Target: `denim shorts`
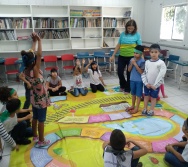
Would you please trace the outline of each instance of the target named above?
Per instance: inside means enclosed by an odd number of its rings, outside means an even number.
[[[157,98],[159,93],[159,88],[155,89],[157,90],[149,89],[145,86],[144,87],[144,95],[147,96],[151,96],[153,98]]]
[[[138,97],[142,97],[143,89],[143,83],[139,81],[130,81],[131,94],[134,95],[136,95]]]
[[[46,118],[46,114],[47,108],[38,108],[32,107],[33,111],[33,119],[35,119],[39,121],[40,122],[45,122]]]

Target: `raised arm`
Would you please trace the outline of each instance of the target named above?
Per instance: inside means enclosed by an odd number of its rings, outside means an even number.
[[[142,145],[135,141],[129,140],[127,142],[128,145],[130,142],[133,143],[136,147],[137,145],[140,149],[136,151],[133,151],[133,159],[135,159],[140,158],[140,157],[145,155],[146,153],[147,155],[147,149],[146,151],[145,147],[142,146]]]
[[[41,64],[42,50],[42,43],[40,37],[35,33],[32,34],[33,38],[33,41],[37,40],[38,42],[38,49],[36,55],[36,64],[35,64],[33,72],[34,72],[34,77],[37,78],[39,77],[39,72]]]
[[[94,60],[90,60],[88,65],[85,67],[85,71],[88,72],[88,69],[91,64],[93,61]]]

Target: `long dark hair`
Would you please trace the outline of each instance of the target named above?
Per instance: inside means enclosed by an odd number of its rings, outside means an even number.
[[[125,34],[128,34],[129,33],[127,29],[129,26],[133,26],[134,28],[133,32],[130,34],[134,35],[137,31],[137,25],[135,20],[132,19],[128,21],[125,26]]]
[[[94,76],[94,72],[95,70],[96,71],[99,75],[98,68],[97,66],[96,70],[93,69],[92,67],[95,63],[96,64],[98,63],[95,61],[93,61],[90,66]]]

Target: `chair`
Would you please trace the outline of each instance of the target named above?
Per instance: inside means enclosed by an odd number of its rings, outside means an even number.
[[[65,74],[65,70],[73,70],[73,69],[75,65],[74,66],[75,62],[74,64],[74,59],[75,59],[73,54],[64,54],[61,56],[62,64],[62,68],[64,72],[64,76]]]
[[[17,75],[19,72],[18,68],[15,66],[17,66],[16,61],[19,59],[17,58],[5,58],[4,64],[5,70],[6,81],[8,84],[8,75]],[[14,66],[14,68],[13,70],[11,66]],[[11,68],[12,69],[9,68],[10,66]]]
[[[167,59],[167,71],[174,71],[174,73],[175,79],[176,81],[176,75],[177,67],[178,67],[176,64],[175,71],[174,68],[173,66],[169,66],[171,61],[172,64],[174,60],[175,61],[179,61],[180,57],[181,56],[173,55],[169,55],[169,57]]]
[[[107,69],[108,66],[110,68],[108,69],[110,73],[111,71],[111,63],[108,61],[107,63],[106,58],[108,58],[109,60],[110,56],[108,55],[106,55],[104,51],[95,51],[94,54],[94,58],[95,58],[99,68],[104,67],[105,73]]]
[[[45,71],[49,71],[54,68],[57,70],[59,70],[59,68],[57,62],[57,56],[55,55],[48,55],[44,56],[44,69]],[[53,63],[54,65],[55,66],[51,65],[50,63]],[[47,64],[50,64],[50,65],[51,66],[47,66]]]

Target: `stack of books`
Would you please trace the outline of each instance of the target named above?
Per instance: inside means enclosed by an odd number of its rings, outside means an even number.
[[[16,40],[15,36],[14,31],[0,31],[0,40]]]
[[[41,39],[62,39],[69,38],[69,30],[67,29],[59,31],[55,30],[51,30],[39,31],[38,34],[39,35]]]

